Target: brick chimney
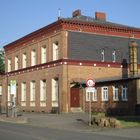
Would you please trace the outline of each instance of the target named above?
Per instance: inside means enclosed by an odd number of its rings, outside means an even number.
[[[95,12],[95,19],[98,20],[106,21],[106,14],[102,12]]]
[[[138,45],[135,41],[131,41],[129,44],[129,52],[130,66],[130,75],[133,76],[137,76],[138,72]]]
[[[75,10],[72,14],[72,17],[76,17],[81,16],[81,10],[77,9],[79,10]]]

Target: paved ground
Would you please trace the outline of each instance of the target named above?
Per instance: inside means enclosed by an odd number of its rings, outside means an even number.
[[[88,126],[88,114],[84,113],[68,114],[51,114],[33,113],[24,113],[22,117],[28,118],[29,122],[25,125],[36,127],[42,129],[48,129],[60,131],[74,132],[81,133],[87,133],[97,135],[101,135],[107,137],[118,137],[128,139],[140,139],[140,129],[139,127],[135,128],[121,129],[111,129],[99,128],[95,126]]]

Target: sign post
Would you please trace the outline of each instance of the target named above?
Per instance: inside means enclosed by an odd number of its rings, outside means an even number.
[[[92,98],[91,93],[94,93],[95,91],[95,87],[94,89],[95,83],[93,79],[88,79],[86,82],[87,87],[86,88],[86,93],[89,92],[90,94],[89,107],[89,126],[91,126],[91,118],[92,120],[91,115],[91,96]]]

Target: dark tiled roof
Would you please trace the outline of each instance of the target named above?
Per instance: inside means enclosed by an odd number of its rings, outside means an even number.
[[[62,18],[63,20],[70,21],[75,21],[79,22],[77,21],[81,22],[92,23],[99,25],[109,26],[113,27],[111,26],[116,27],[120,27],[129,29],[133,29],[140,30],[140,28],[133,27],[125,25],[114,23],[108,21],[102,20],[98,20],[94,18],[88,16],[84,16],[82,15],[80,16],[68,18]]]

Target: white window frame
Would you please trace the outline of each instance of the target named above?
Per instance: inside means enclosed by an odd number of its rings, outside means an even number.
[[[113,101],[119,101],[119,89],[118,85],[114,85],[113,88]]]
[[[47,62],[47,50],[46,45],[45,45],[41,47],[41,62],[42,64]]]
[[[122,101],[128,101],[128,89],[126,84],[123,84],[122,87]]]
[[[0,85],[0,95],[2,95],[2,85]]]
[[[57,41],[53,43],[53,61],[60,59],[59,58],[59,42]]]
[[[92,94],[92,101],[97,101],[97,89],[95,89],[94,92],[90,93]]]
[[[11,88],[9,84],[8,86],[8,99],[7,99],[9,103],[11,100]]]
[[[86,100],[87,102],[90,101],[91,95],[90,96],[91,92],[86,92]]]
[[[28,54],[24,53],[22,55],[22,68],[26,68],[27,66],[27,55]]]
[[[46,96],[46,80],[40,80],[40,101],[46,101],[47,97]]]
[[[105,50],[103,48],[101,51],[101,62],[104,62],[105,60]]]
[[[36,58],[37,60],[36,55],[36,50],[34,48],[31,52],[31,66],[35,66],[36,64]]]
[[[108,101],[109,99],[108,100],[109,96],[109,92],[108,87],[102,87],[102,101]]]
[[[18,70],[19,66],[19,60],[18,56],[15,56],[15,70]]]
[[[8,65],[7,70],[9,73],[12,69],[12,65],[10,64],[12,63],[11,59],[8,59]]]
[[[24,81],[21,85],[21,101],[24,102],[26,101],[26,89],[27,91],[26,87],[27,89],[26,84]]]
[[[112,62],[114,62],[115,64],[116,60],[116,51],[114,49],[112,52]]]
[[[30,84],[30,101],[35,101],[36,91],[36,82],[35,81],[31,81]]]

